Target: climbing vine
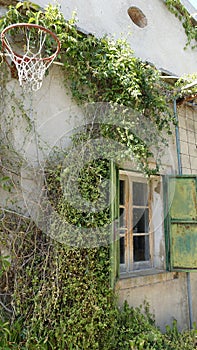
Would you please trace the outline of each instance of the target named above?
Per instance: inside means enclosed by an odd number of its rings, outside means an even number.
[[[61,42],[61,52],[57,58],[62,64],[66,87],[71,90],[73,98],[87,113],[86,125],[72,136],[71,161],[64,161],[70,157],[69,149],[58,153],[45,166],[45,181],[43,189],[62,221],[61,231],[54,219],[51,235],[46,235],[29,217],[10,209],[2,208],[0,212],[0,243],[2,258],[0,262],[1,296],[0,349],[41,349],[74,350],[98,349],[112,350],[168,348],[173,350],[170,334],[165,339],[154,325],[154,322],[147,309],[144,317],[140,309],[134,310],[126,304],[121,312],[117,307],[115,294],[110,285],[110,278],[112,266],[111,248],[109,242],[109,233],[111,222],[111,210],[109,196],[110,170],[109,161],[116,156],[118,161],[130,159],[133,154],[138,161],[139,169],[148,175],[158,172],[158,163],[153,170],[149,168],[149,159],[154,156],[151,146],[159,147],[166,140],[162,132],[170,134],[174,118],[169,107],[171,96],[169,89],[160,79],[160,74],[155,68],[135,57],[127,42],[107,37],[97,38],[91,34],[87,35],[78,30],[75,19],[65,20],[58,6],[49,5],[44,11],[37,5],[25,0],[10,7],[5,16],[0,19],[0,30],[13,23],[20,22],[36,23],[45,26],[56,33]],[[1,113],[3,117],[6,110],[4,103],[9,100],[11,108],[7,117],[8,124],[1,124],[1,174],[0,181],[4,191],[15,193],[20,186],[20,169],[23,159],[10,144],[11,137],[9,133],[13,126],[12,121],[19,115],[25,122],[27,135],[32,126],[28,114],[21,100],[7,90],[7,83],[10,78],[5,62],[1,64]],[[87,233],[86,238],[90,246],[81,243],[80,233],[83,229]],[[97,107],[98,116],[85,109],[86,104]],[[103,140],[112,140],[107,149],[103,149]],[[97,243],[92,242],[92,237],[99,232]],[[76,169],[81,169],[77,174],[77,183],[74,176]],[[72,202],[73,197],[77,203],[76,209]],[[116,154],[118,143],[121,152]],[[86,154],[91,154],[91,159],[86,158]],[[65,239],[69,233],[69,244]],[[69,225],[69,232],[63,232]],[[146,128],[150,125],[149,136]],[[5,98],[5,93],[9,94],[9,99]],[[43,214],[48,219],[48,211]],[[60,242],[61,234],[65,240]],[[77,184],[78,193],[74,192]],[[192,337],[187,349],[193,341]]]
[[[177,81],[175,85],[175,98],[181,101],[188,100],[195,100],[197,96],[197,90],[195,81],[196,83],[197,81],[197,74],[188,74],[190,75],[186,75],[177,80]]]
[[[27,2],[19,3],[14,7],[10,7],[5,17],[1,18],[0,25],[1,30],[6,26],[12,23],[21,22],[38,23],[54,31],[57,35],[61,42],[61,52],[58,58],[64,65],[65,83],[71,91],[74,98],[79,104],[97,102],[108,103],[121,106],[126,110],[131,109],[137,111],[153,123],[155,130],[155,135],[150,135],[150,139],[154,140],[155,143],[159,143],[158,136],[161,130],[171,133],[171,124],[174,120],[169,107],[168,103],[170,99],[169,89],[165,84],[161,82],[159,73],[155,68],[135,57],[129,45],[122,39],[117,40],[108,37],[98,38],[92,35],[85,35],[77,29],[74,18],[67,22],[64,20],[63,16],[58,7],[53,7],[49,5],[44,12],[36,5]],[[139,159],[143,159],[144,165],[148,172],[148,160],[151,156],[150,151],[150,147],[140,144],[139,139],[133,138],[133,142],[130,134],[131,124],[128,117],[121,121],[121,128],[115,130],[113,126],[113,133],[111,128],[105,129],[105,137],[110,136],[125,139],[125,129],[129,134],[127,147],[133,152],[138,155]],[[164,139],[161,137],[159,142],[164,143]]]
[[[166,0],[165,3],[170,12],[174,14],[181,22],[184,29],[187,37],[187,41],[186,46],[187,48],[190,44],[191,45],[193,49],[197,47],[196,43],[197,39],[197,28],[195,19],[189,14],[185,7],[181,2],[180,0]]]

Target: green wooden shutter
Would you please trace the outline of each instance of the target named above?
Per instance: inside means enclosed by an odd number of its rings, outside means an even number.
[[[111,214],[111,247],[110,251],[111,255],[111,284],[112,288],[113,288],[117,279],[119,275],[119,254],[120,256],[119,249],[119,173],[117,168],[114,162],[112,160],[110,165],[111,177],[111,187],[110,192]]]
[[[197,176],[188,176],[184,175],[175,177],[171,176],[165,178],[164,187],[164,196],[166,196],[165,217],[166,250],[167,252],[167,266],[169,270],[190,271],[197,270]]]

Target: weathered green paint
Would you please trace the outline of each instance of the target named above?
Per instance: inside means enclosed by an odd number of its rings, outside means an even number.
[[[170,176],[165,179],[165,184],[164,189],[167,194],[165,209],[165,213],[166,217],[165,222],[166,244],[167,255],[167,267],[171,270],[197,270],[197,176],[180,176],[174,177]]]
[[[197,207],[196,184],[196,178],[188,178],[182,177],[184,178],[171,178],[169,182],[169,204],[171,204],[170,209],[170,215],[172,220],[197,220]]]
[[[193,269],[197,267],[197,224],[172,224],[171,228],[172,244],[172,264],[173,268],[178,268],[183,267],[187,269]]]

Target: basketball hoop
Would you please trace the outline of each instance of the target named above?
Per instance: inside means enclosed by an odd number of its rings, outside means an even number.
[[[24,87],[27,90],[37,91],[41,88],[43,79],[46,71],[52,63],[60,50],[60,41],[54,33],[45,27],[36,24],[22,23],[17,23],[9,26],[4,29],[1,34],[2,48],[5,59],[12,72],[13,68],[17,70],[20,86]]]

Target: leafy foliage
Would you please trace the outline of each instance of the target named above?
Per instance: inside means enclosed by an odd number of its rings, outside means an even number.
[[[186,47],[190,46],[191,44],[193,49],[197,47],[196,43],[197,39],[197,28],[195,20],[192,17],[188,12],[185,7],[181,2],[180,0],[166,0],[165,2],[167,7],[171,13],[173,13],[181,22],[187,36],[187,40]]]
[[[150,135],[149,140],[153,141],[155,145],[164,143],[164,139],[161,130],[171,134],[171,125],[176,122],[172,113],[169,107],[170,96],[169,91],[169,87],[160,80],[160,74],[155,68],[135,57],[132,50],[125,40],[121,39],[116,40],[105,36],[101,38],[97,38],[91,34],[85,35],[77,29],[74,16],[70,21],[65,21],[63,15],[57,6],[49,5],[44,11],[36,5],[30,2],[19,2],[15,7],[10,5],[8,13],[0,20],[0,28],[1,30],[11,23],[23,22],[39,24],[42,25],[56,33],[61,43],[61,52],[58,57],[64,65],[65,83],[71,91],[74,99],[81,105],[85,103],[109,103],[116,108],[117,105],[122,106],[122,115],[128,114],[128,118],[122,118],[122,128],[115,128],[105,127],[104,136],[123,141],[131,152],[138,155],[138,159],[142,159],[142,167],[149,175],[150,171],[148,164],[148,160],[153,155],[148,147],[131,130],[131,119],[129,122],[129,113],[133,110],[137,111],[141,114],[154,125],[155,133]],[[50,51],[51,42],[48,45],[45,49]]]
[[[144,315],[140,309],[132,309],[126,303],[121,310],[117,308],[116,296],[110,285],[111,262],[109,244],[101,244],[96,247],[71,247],[67,244],[60,244],[40,231],[33,222],[19,214],[9,213],[2,210],[0,229],[0,244],[10,255],[10,262],[5,258],[1,260],[1,297],[0,349],[83,350],[90,349],[94,350],[159,349],[173,349],[172,344],[180,339],[189,346],[194,343],[195,332],[187,338],[176,335],[174,341],[175,328],[168,330],[165,337],[156,327],[147,309]],[[73,141],[77,153],[79,145],[85,154],[94,152],[89,146],[91,140],[102,137],[115,140],[127,148],[129,157],[133,153],[141,163],[144,171],[149,175],[148,161],[152,154],[149,148],[150,140],[146,143],[132,132],[133,121],[129,112],[134,110],[143,114],[145,120],[153,123],[156,132],[150,135],[155,146],[165,139],[156,136],[163,130],[169,133],[171,124],[174,120],[168,106],[170,98],[167,88],[160,80],[156,69],[134,57],[133,52],[125,41],[104,37],[99,39],[91,35],[85,35],[77,29],[74,18],[66,22],[58,7],[49,5],[44,11],[37,5],[25,1],[9,7],[9,11],[0,21],[0,30],[10,24],[20,22],[40,24],[54,31],[58,36],[61,42],[62,49],[58,59],[64,63],[65,84],[71,89],[74,98],[81,105],[85,102],[107,102],[113,106],[110,118],[119,117],[117,125],[108,123],[99,123],[91,120],[82,131],[74,136]],[[77,234],[83,228],[88,228],[93,235],[98,227],[102,227],[103,239],[109,234],[110,206],[106,205],[109,194],[106,190],[109,183],[105,183],[104,179],[109,180],[109,155],[113,153],[113,148],[100,158],[93,157],[93,161],[84,163],[76,181],[83,201],[79,201],[77,210],[66,200],[61,188],[61,180],[74,190],[73,173],[76,165],[72,162],[65,167],[62,162],[46,169],[48,195],[56,210],[65,221],[77,227]],[[9,167],[4,167],[1,182],[5,190],[9,190],[11,182],[14,186],[18,175],[16,165],[20,168],[20,159],[9,146],[7,133],[3,139],[2,163]],[[1,78],[2,94],[5,89],[7,80],[5,65],[2,65]],[[88,201],[95,204],[96,211],[84,216],[84,204],[88,208]],[[26,118],[22,104],[19,112]],[[2,110],[6,98],[1,98]],[[17,113],[12,107],[13,117]],[[54,235],[58,229],[54,224]],[[10,101],[15,97],[11,95]],[[118,107],[122,108],[120,114]],[[14,164],[14,176],[12,173]]]
[[[2,260],[2,265],[0,277],[1,294],[5,295],[3,306],[1,310],[0,335],[0,349],[37,349],[52,350],[93,349],[97,350],[162,349],[177,349],[178,344],[181,350],[194,349],[196,338],[196,331],[179,333],[175,323],[172,329],[168,326],[166,334],[162,334],[155,324],[154,318],[149,311],[149,307],[146,302],[143,307],[135,308],[129,307],[126,302],[122,308],[118,308],[115,291],[110,287],[110,278],[111,266],[109,245],[86,248],[59,243],[40,231],[33,222],[20,216],[3,212],[0,227],[0,246],[10,250],[11,255],[8,263],[6,255]],[[61,214],[75,224],[75,217],[63,198],[61,190],[61,173],[62,166],[58,165],[54,168],[49,168],[47,177],[49,197]],[[100,176],[108,176],[109,170],[106,162],[103,168],[103,160],[97,160],[97,164],[92,164],[87,171],[82,172],[79,181],[79,186],[84,196],[93,195],[93,200],[98,199],[100,194],[97,186],[96,192],[90,191],[91,187]],[[84,221],[83,214],[79,212],[77,216],[78,227],[88,225],[88,218]],[[95,224],[100,225],[100,217],[94,217],[93,235]],[[105,219],[102,214],[102,219],[108,223],[109,213]],[[96,173],[91,169],[94,165]],[[86,188],[86,179],[88,184]]]
[[[179,79],[176,83],[176,97],[182,99],[187,99],[188,95],[191,100],[195,98],[197,94],[197,90],[196,86],[197,82],[197,74],[188,74],[190,75],[185,75]]]

